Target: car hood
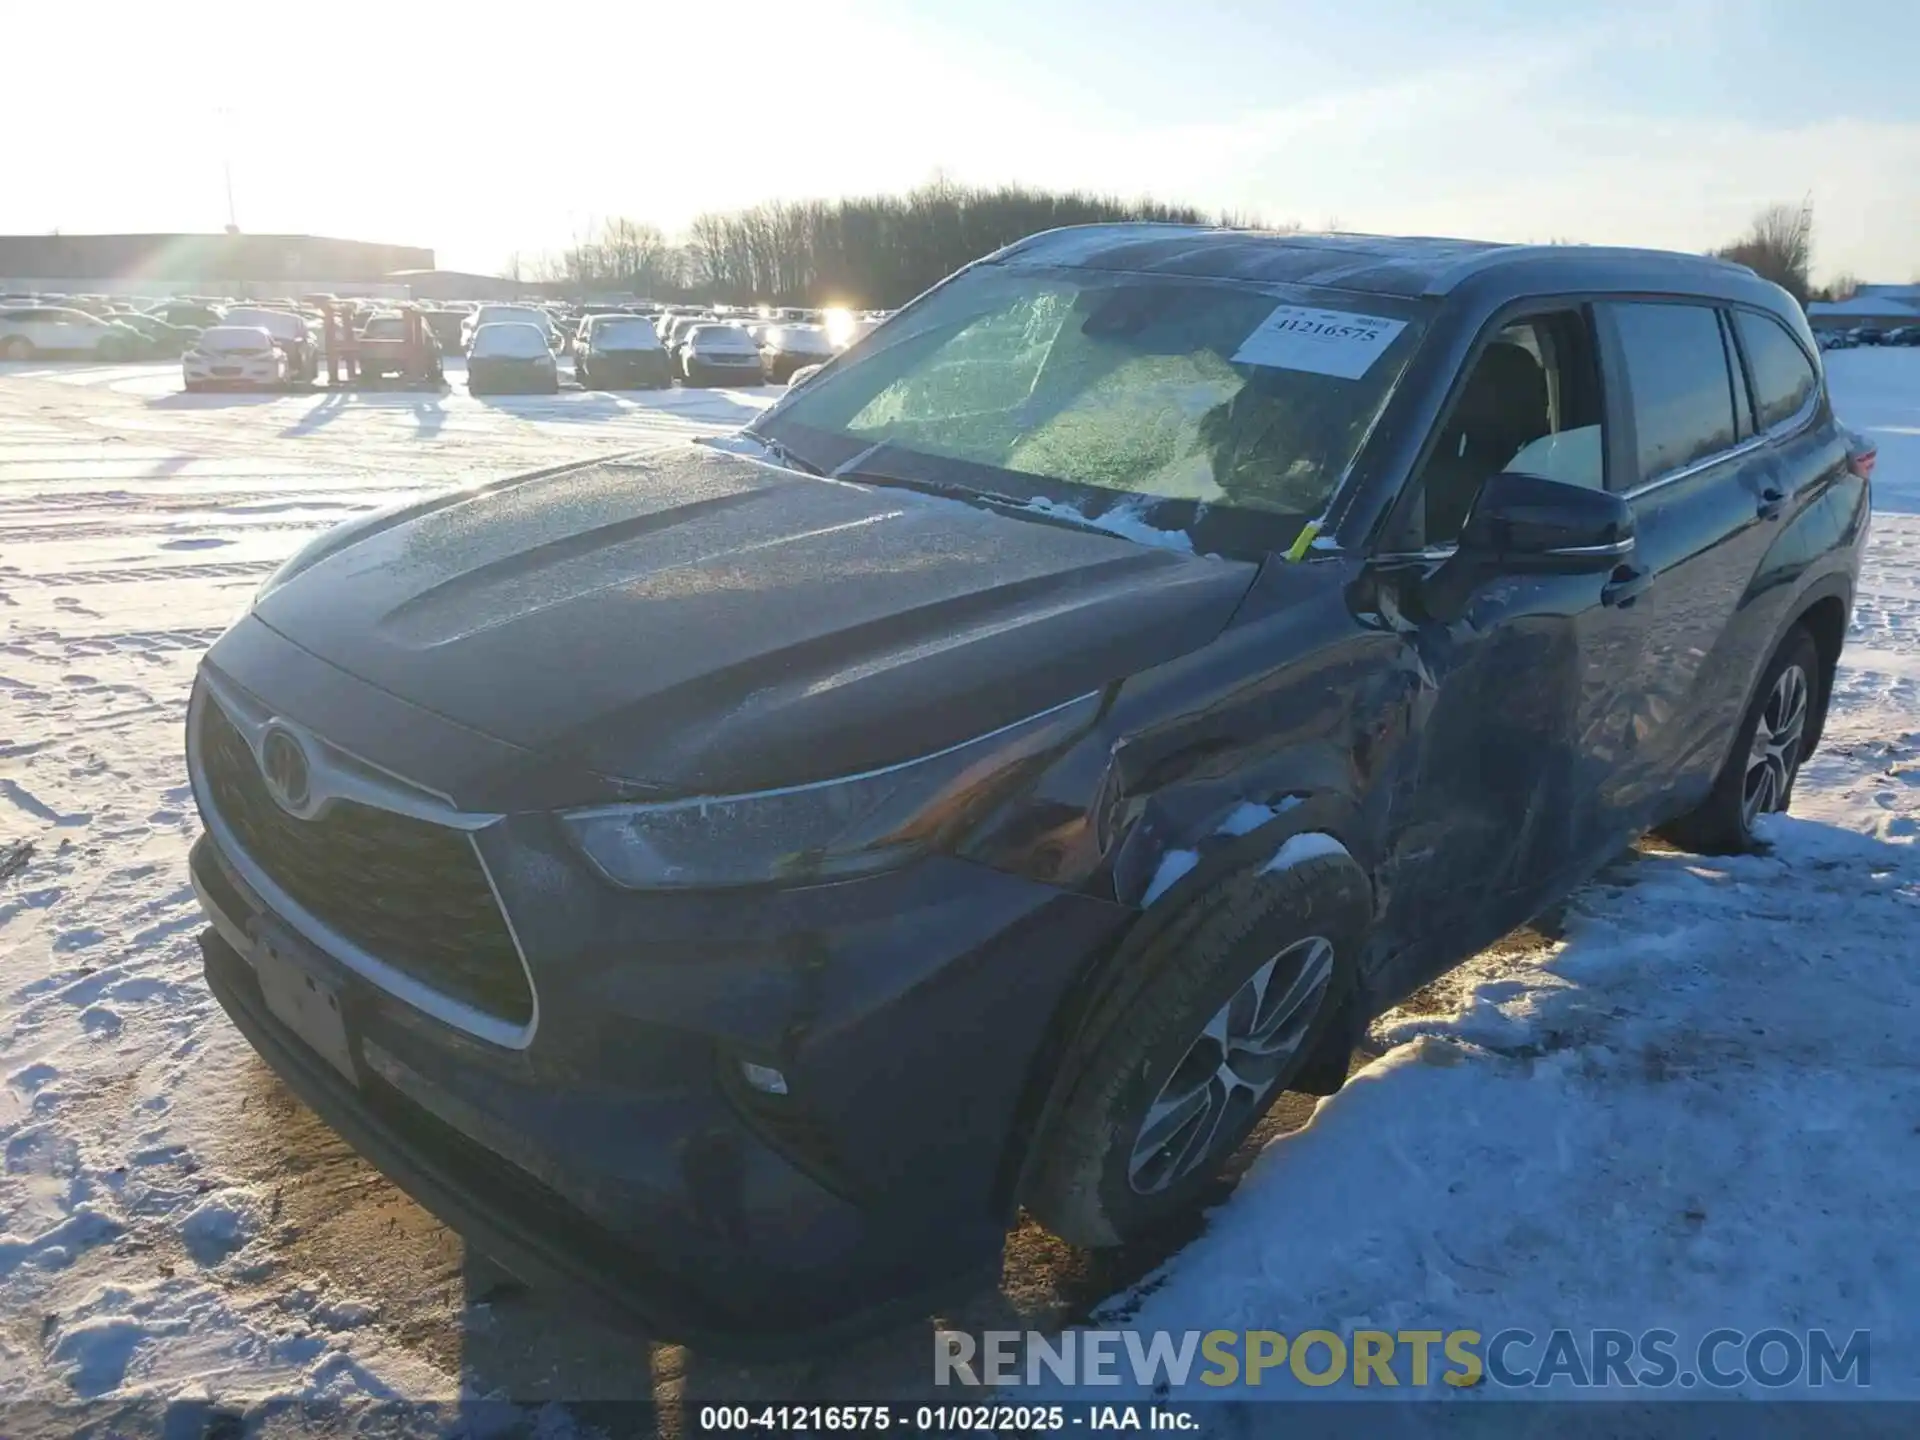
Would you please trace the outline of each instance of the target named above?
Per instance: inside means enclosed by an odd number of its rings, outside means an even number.
[[[565,766],[620,779],[620,793],[725,793],[849,774],[934,752],[1201,646],[1224,627],[1258,571],[1254,564],[1187,554],[909,492],[812,477],[693,443],[668,452],[534,474],[367,517],[326,537],[258,602],[254,617],[300,647],[406,701]]]

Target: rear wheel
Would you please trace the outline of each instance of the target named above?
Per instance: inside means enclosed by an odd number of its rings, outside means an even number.
[[[1063,1102],[1036,1143],[1039,1158],[1025,1200],[1044,1224],[1071,1243],[1098,1247],[1123,1243],[1197,1203],[1221,1166],[1314,1055],[1345,1000],[1371,912],[1370,887],[1358,865],[1346,855],[1319,855],[1272,874],[1258,868],[1233,874],[1189,899],[1181,911],[1118,963],[1112,978],[1069,1055]]]
[[[19,361],[30,359],[34,352],[34,345],[25,336],[13,336],[0,341],[0,359]]]
[[[1736,734],[1733,748],[1704,803],[1663,828],[1662,833],[1679,846],[1702,853],[1741,853],[1755,847],[1754,825],[1763,814],[1787,811],[1822,693],[1823,669],[1817,647],[1806,628],[1795,626],[1778,649]]]

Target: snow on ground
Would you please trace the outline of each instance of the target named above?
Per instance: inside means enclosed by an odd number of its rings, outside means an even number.
[[[550,1319],[511,1328],[483,1269],[305,1117],[238,1040],[201,985],[185,853],[197,826],[179,752],[185,697],[196,658],[277,562],[321,526],[396,496],[590,455],[679,442],[747,419],[765,391],[474,400],[467,396],[184,397],[171,367],[0,367],[0,1400],[460,1397],[496,1390],[564,1397],[630,1369],[634,1394],[651,1393],[644,1348],[599,1340],[610,1359],[580,1382],[579,1332]],[[1274,1143],[1198,1239],[1110,1310],[1141,1326],[1183,1328],[1611,1326],[1872,1329],[1875,1393],[1919,1393],[1920,1266],[1902,1223],[1920,1191],[1919,979],[1920,863],[1920,351],[1856,351],[1828,357],[1842,415],[1880,444],[1879,517],[1827,741],[1766,856],[1712,861],[1643,849],[1578,896],[1552,945],[1490,951],[1448,982],[1454,1012],[1386,1017],[1375,1036],[1387,1052],[1297,1134]]]
[[[0,366],[0,877],[11,840],[35,847],[0,894],[0,1399],[156,1395],[457,1396],[463,1381],[384,1343],[368,1304],[328,1275],[289,1273],[283,1257],[294,1238],[273,1167],[250,1163],[277,1141],[262,1077],[197,977],[200,920],[183,865],[197,824],[181,758],[185,695],[196,659],[276,564],[309,535],[361,509],[427,490],[601,454],[685,441],[744,423],[774,392],[674,391],[638,398],[581,392],[473,400],[460,387],[445,395],[184,396],[174,366]]]
[[[1920,1261],[1909,1230],[1920,1183],[1920,634],[1920,350],[1858,350],[1827,358],[1838,411],[1879,444],[1874,537],[1823,747],[1800,779],[1792,815],[1768,822],[1768,855],[1710,859],[1644,846],[1574,898],[1560,939],[1519,958],[1505,947],[1474,960],[1443,983],[1458,1007],[1446,1015],[1389,1014],[1374,1029],[1385,1055],[1318,1108],[1309,1126],[1270,1145],[1197,1241],[1098,1317],[1098,1323],[1170,1330],[1529,1330],[1543,1342],[1511,1351],[1515,1369],[1537,1366],[1554,1327],[1676,1331],[1682,1360],[1714,1328],[1871,1331],[1872,1396],[1920,1399]],[[1245,1395],[1355,1395],[1294,1385],[1281,1373]],[[1182,1395],[1218,1398],[1194,1370]],[[1646,1400],[1657,1392],[1611,1388],[1584,1393]],[[1697,1400],[1706,1391],[1674,1387],[1665,1396]],[[1750,1382],[1732,1394],[1781,1394]]]

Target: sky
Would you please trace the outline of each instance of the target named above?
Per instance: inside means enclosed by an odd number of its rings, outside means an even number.
[[[16,6],[0,25],[8,53],[60,55],[61,63],[8,67],[9,144],[0,166],[0,233],[217,230],[232,216],[245,231],[324,234],[432,246],[442,267],[489,271],[566,245],[616,214],[677,230],[702,209],[912,187],[940,174],[968,184],[1012,181],[1180,201],[1314,228],[1703,249],[1732,240],[1763,206],[1812,199],[1816,278],[1920,280],[1920,5],[1910,0],[1612,0],[1579,8],[1506,0],[576,0],[560,5],[335,1],[327,7],[115,0],[88,9],[84,44],[68,6]]]

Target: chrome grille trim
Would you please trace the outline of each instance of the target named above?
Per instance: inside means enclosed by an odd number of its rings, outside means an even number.
[[[273,880],[244,849],[211,800],[205,780],[201,741],[204,706],[215,703],[255,752],[270,716],[260,702],[205,665],[197,678],[189,705],[187,757],[190,782],[203,819],[223,859],[280,920],[332,958],[378,988],[427,1015],[471,1036],[508,1049],[522,1050],[530,1046],[540,1021],[540,996],[517,931],[474,834],[503,817],[457,811],[448,798],[386,772],[299,728],[313,756],[326,756],[329,783],[335,775],[334,761],[342,762],[338,773],[359,777],[329,795],[462,830],[497,905],[528,990],[530,1011],[523,1026],[489,1013],[444,992],[382,960],[316,916]],[[231,944],[233,937],[222,924],[216,926]],[[218,913],[202,894],[203,908]],[[228,707],[229,698],[242,713]]]

